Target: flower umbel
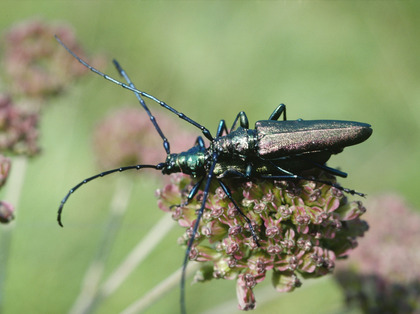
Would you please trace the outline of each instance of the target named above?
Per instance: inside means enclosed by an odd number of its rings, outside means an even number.
[[[14,94],[22,94],[28,97],[44,97],[57,94],[69,85],[69,80],[87,73],[88,69],[73,61],[72,57],[67,54],[57,43],[54,39],[54,35],[57,35],[65,41],[74,51],[83,56],[82,49],[76,42],[73,30],[68,26],[64,24],[53,24],[45,22],[41,20],[28,20],[11,27],[5,34],[3,39],[5,47],[3,62],[6,72],[10,78],[10,88]]]
[[[27,111],[23,108],[13,104],[12,100],[8,95],[0,94],[0,151],[5,152],[10,152],[14,154],[24,154],[29,156],[33,156],[39,153],[40,149],[38,146],[38,129],[37,131],[39,117],[38,113]]]
[[[368,205],[370,209],[366,216],[370,223],[370,232],[363,240],[351,260],[341,264],[334,276],[342,288],[346,297],[346,305],[349,310],[357,310],[367,313],[414,313],[420,309],[420,246],[419,242],[420,234],[420,215],[399,195],[391,193],[370,198]]]
[[[165,151],[158,140],[159,138],[149,116],[145,114],[144,110],[136,104],[135,107],[123,107],[112,112],[99,123],[96,128],[94,133],[93,144],[97,157],[98,162],[102,168],[107,169],[128,165],[143,164],[155,164],[166,159]],[[160,116],[156,118],[160,125],[164,126],[165,133],[174,134],[179,134],[171,143],[175,149],[186,149],[189,144],[194,143],[195,138],[192,137],[173,121],[175,119],[169,119],[164,116]]]
[[[216,181],[211,186],[209,195],[190,255],[190,260],[206,262],[194,281],[204,281],[212,278],[237,279],[237,295],[240,309],[247,310],[255,308],[254,287],[265,279],[268,270],[273,270],[272,281],[275,289],[281,292],[290,292],[301,285],[300,278],[316,278],[330,273],[334,268],[335,260],[345,256],[357,245],[356,238],[362,236],[367,229],[367,224],[358,217],[366,211],[360,202],[348,202],[342,191],[327,184],[305,180],[295,181],[255,180],[248,182],[236,179],[224,179],[224,183],[230,187],[233,197],[250,220],[259,239],[259,247],[255,242],[247,224],[230,201]],[[174,219],[187,230],[180,243],[186,246],[197,218],[196,211],[200,209],[202,190],[187,206],[181,207],[172,205],[183,204],[194,182],[191,177],[180,174],[173,174],[171,183],[157,191],[159,207],[164,211],[171,212]],[[307,174],[319,180],[336,181],[322,171],[314,170]]]

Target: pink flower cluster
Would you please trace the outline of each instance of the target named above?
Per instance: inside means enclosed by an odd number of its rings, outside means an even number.
[[[82,54],[81,49],[76,43],[72,29],[68,25],[47,23],[40,20],[30,20],[14,25],[6,30],[0,40],[4,47],[0,61],[5,69],[2,73],[0,89],[0,165],[4,170],[3,163],[5,159],[2,155],[25,155],[31,157],[37,155],[40,151],[38,140],[39,135],[38,126],[42,107],[52,96],[56,96],[63,92],[73,79],[89,71],[75,61],[54,39],[55,34],[59,36],[78,54]],[[0,200],[0,222],[9,222],[13,217],[13,206],[6,202]],[[1,174],[7,177],[8,171]]]
[[[367,313],[416,313],[420,308],[420,219],[420,213],[412,209],[402,197],[393,193],[372,198],[368,201],[369,211],[366,216],[370,226],[370,231],[360,243],[359,247],[348,262],[341,264],[336,275],[336,279],[342,287],[346,296],[347,306],[351,308],[356,308]]]
[[[291,291],[301,285],[301,278],[316,278],[330,273],[334,268],[336,259],[344,257],[357,246],[357,237],[361,237],[368,228],[366,223],[359,218],[366,210],[360,202],[348,202],[341,191],[329,185],[308,181],[290,181],[256,180],[249,182],[233,179],[224,179],[225,183],[230,187],[233,197],[246,215],[250,219],[259,239],[259,246],[254,242],[248,225],[215,181],[212,185],[189,259],[206,263],[196,277],[196,281],[202,281],[214,278],[237,279],[237,295],[240,309],[245,310],[254,309],[256,301],[252,289],[266,277],[268,271],[272,271],[272,281],[276,290],[280,292]],[[173,218],[183,227],[187,229],[180,243],[186,246],[197,218],[196,212],[200,207],[201,192],[186,206],[173,206],[184,202],[192,186],[194,180],[188,176],[180,174],[173,174],[171,183],[157,191],[158,204],[161,209],[172,214]],[[314,171],[307,175],[322,180],[336,180],[320,171]]]
[[[99,123],[94,131],[93,145],[99,165],[104,169],[116,168],[123,166],[141,164],[157,164],[166,160],[166,155],[162,141],[145,111],[138,103],[135,107],[124,107],[112,112]],[[155,118],[165,134],[175,134],[177,135],[170,139],[171,146],[171,150],[179,150],[186,149],[192,146],[196,138],[186,132],[174,122],[174,118],[168,118],[165,116],[160,116]]]
[[[18,154],[22,154],[30,156],[36,155],[39,151],[38,142],[38,125],[39,115],[34,112],[27,111],[23,108],[12,103],[12,99],[10,97],[0,94],[0,152]]]
[[[3,60],[7,76],[7,81],[10,85],[12,93],[22,95],[26,97],[35,97],[44,98],[48,96],[55,95],[64,90],[69,85],[69,81],[88,72],[88,70],[73,59],[55,40],[54,35],[58,36],[74,51],[79,55],[83,57],[83,52],[75,40],[74,32],[69,26],[62,24],[57,25],[46,23],[40,20],[29,20],[11,27],[6,33],[4,37],[4,43],[5,49]]]

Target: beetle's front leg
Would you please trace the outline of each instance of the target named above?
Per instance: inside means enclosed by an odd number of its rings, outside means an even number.
[[[228,132],[225,120],[220,120],[216,135],[216,138],[220,137],[223,135],[223,131],[226,134],[228,134]]]
[[[175,204],[170,206],[171,211],[172,209],[172,208],[176,207],[178,208],[187,206],[190,202],[195,196],[199,190],[202,182],[203,182],[204,178],[203,176],[192,188],[189,193],[187,197],[186,201],[180,204]]]
[[[203,149],[205,149],[205,144],[203,138],[200,136],[198,136],[195,143],[195,146],[197,146]]]

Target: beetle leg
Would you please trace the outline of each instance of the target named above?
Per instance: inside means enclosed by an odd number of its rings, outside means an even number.
[[[199,190],[200,186],[204,179],[204,177],[202,177],[192,188],[189,193],[186,201],[180,204],[175,204],[170,206],[170,210],[171,209],[175,207],[179,208],[180,207],[184,207],[188,205],[191,200],[192,200]],[[201,148],[205,148],[205,144],[203,138],[200,136],[198,136],[195,143],[195,146],[199,146]]]
[[[236,170],[231,170],[229,169],[225,171],[220,175],[219,174],[218,178],[246,178],[246,176],[245,174],[241,172]]]
[[[239,112],[234,121],[230,130],[231,133],[235,128],[238,121],[239,119],[239,123],[240,127],[247,129],[249,129],[249,124],[248,119],[244,111],[240,111],[242,112]]]
[[[185,290],[186,270],[187,264],[189,260],[190,253],[197,233],[200,221],[204,211],[208,196],[212,179],[214,175],[214,170],[217,163],[218,155],[215,151],[212,155],[212,163],[208,174],[206,183],[203,194],[203,198],[202,203],[200,209],[197,214],[197,218],[194,224],[193,231],[190,239],[189,239],[186,251],[182,268],[181,282],[180,284],[181,294],[180,298],[181,308],[181,313],[186,313],[185,302]]]
[[[233,204],[236,209],[238,212],[245,220],[248,225],[253,238],[253,239],[258,247],[260,246],[258,240],[258,238],[256,234],[253,226],[251,221],[242,211],[233,198],[230,189],[219,179],[217,179],[220,185],[224,191],[226,195]]]
[[[225,120],[220,120],[216,135],[216,138],[222,136],[224,131],[227,135],[228,133],[228,132]]]
[[[170,210],[171,209],[175,207],[179,208],[180,207],[184,207],[188,205],[191,200],[192,200],[199,190],[200,186],[204,179],[204,177],[202,177],[192,188],[189,193],[187,197],[186,201],[180,204],[175,204],[170,206]]]
[[[316,167],[321,169],[333,175],[338,176],[344,178],[345,178],[349,175],[348,174],[337,169],[329,167],[324,164],[323,165],[312,161],[308,161],[311,163]]]
[[[252,164],[248,164],[246,168],[246,172],[244,173],[237,170],[231,169],[226,170],[221,174],[217,177],[220,179],[221,178],[235,178],[235,177],[239,178],[243,178],[249,180],[247,181],[251,181],[252,171]]]
[[[279,116],[280,117],[282,113],[283,115],[283,121],[285,121],[287,120],[286,115],[286,106],[284,104],[280,104],[273,112],[270,116],[269,119],[270,120],[278,120]]]
[[[295,174],[275,164],[270,160],[264,159],[262,158],[260,159],[269,163],[278,170],[286,175],[291,176],[289,177],[295,176]]]
[[[366,197],[366,194],[358,192],[352,189],[344,188],[337,184],[330,181],[304,177],[299,175],[293,174],[293,173],[282,168],[276,165],[269,160],[265,160],[272,164],[276,168],[281,172],[286,175],[276,175],[260,176],[260,178],[267,179],[291,179],[304,180],[316,182],[323,183],[338,189],[346,193],[353,195],[357,195],[362,197]],[[347,174],[336,169],[328,167],[324,165],[313,163],[316,166],[328,172],[339,176],[343,176],[343,175],[347,176]]]
[[[205,148],[205,144],[203,138],[200,136],[198,136],[195,143],[195,146],[199,146],[201,148]]]
[[[322,180],[313,178],[309,178],[297,175],[283,175],[277,176],[269,175],[267,176],[261,176],[259,177],[263,179],[282,180],[304,180],[321,183],[326,184],[346,193],[353,195],[357,195],[363,197],[367,196],[366,195],[366,194],[350,189],[341,187],[341,186],[336,183],[326,180]]]

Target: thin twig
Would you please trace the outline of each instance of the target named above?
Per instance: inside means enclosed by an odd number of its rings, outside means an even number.
[[[89,306],[87,310],[91,311],[95,308],[105,299],[115,292],[127,278],[140,264],[150,253],[153,249],[157,247],[159,242],[163,240],[172,227],[176,225],[170,215],[165,214],[155,225],[149,232],[133,249],[124,260],[108,278],[102,286],[97,290],[95,296],[89,300]],[[73,312],[76,313],[84,313],[82,312]]]
[[[131,304],[131,305],[121,312],[121,314],[132,314],[140,312],[144,310],[152,304],[162,296],[176,286],[179,285],[182,272],[182,267],[157,285],[152,289],[145,295],[136,301]],[[186,274],[188,276],[199,268],[200,263],[195,263],[191,262],[188,266]]]
[[[75,314],[91,312],[95,299],[100,281],[104,271],[106,262],[111,252],[117,233],[122,222],[123,216],[126,211],[131,196],[132,188],[132,182],[128,176],[118,176],[113,197],[110,206],[110,211],[108,221],[104,229],[100,243],[99,243],[97,252],[85,274],[80,292],[69,313]]]
[[[101,296],[106,297],[113,293],[150,253],[153,249],[157,247],[157,244],[163,240],[168,232],[176,225],[170,215],[165,214],[155,225],[149,232],[136,246],[119,266],[109,277],[100,290]]]

